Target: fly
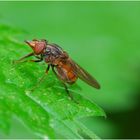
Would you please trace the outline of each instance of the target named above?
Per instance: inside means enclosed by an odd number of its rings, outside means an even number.
[[[100,86],[96,79],[92,76],[85,70],[69,57],[68,53],[64,51],[61,47],[56,44],[50,44],[45,40],[44,39],[40,40],[35,39],[31,41],[25,41],[25,43],[31,47],[33,51],[34,52],[32,52],[28,54],[16,61],[17,62],[28,62],[26,61],[35,62],[40,62],[44,60],[48,65],[45,74],[47,74],[51,66],[53,72],[60,81],[61,81],[65,88],[67,92],[71,99],[73,99],[73,97],[69,92],[68,87],[67,89],[67,84],[72,84],[76,82],[78,78],[79,78],[89,85],[97,89],[100,89]],[[28,60],[22,61],[26,58],[31,57],[29,56],[34,56],[37,58],[33,60]],[[41,82],[43,78],[41,78],[40,82]]]

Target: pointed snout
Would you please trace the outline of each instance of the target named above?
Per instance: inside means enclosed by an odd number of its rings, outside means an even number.
[[[35,46],[35,42],[33,41],[24,40],[26,41],[23,41],[31,47],[34,48]]]

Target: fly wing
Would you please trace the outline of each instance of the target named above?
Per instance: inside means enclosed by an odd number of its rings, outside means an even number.
[[[75,62],[74,61],[70,59],[71,60],[69,60],[73,68],[74,73],[82,80],[88,84],[89,85],[95,88],[100,89],[100,86],[96,79],[92,76],[85,70]]]
[[[54,71],[59,80],[63,80],[61,81],[68,82],[69,80],[69,79],[66,72],[63,68],[59,67],[55,67],[54,70],[56,71]]]
[[[78,77],[75,73],[71,64],[68,60],[67,62],[67,59],[63,59],[65,60],[61,61],[61,65],[59,66],[55,66],[54,69],[56,74],[58,78],[64,82],[69,83],[67,84],[72,84],[76,81]]]

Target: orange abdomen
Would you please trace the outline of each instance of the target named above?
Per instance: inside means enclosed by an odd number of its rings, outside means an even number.
[[[68,78],[70,81],[70,83],[74,83],[77,79],[77,76],[72,72],[74,71],[69,71],[67,74]]]
[[[66,82],[70,84],[73,84],[77,79],[78,78],[74,72],[72,67],[70,65],[61,63],[62,64],[58,66],[57,69],[58,74],[61,79]]]

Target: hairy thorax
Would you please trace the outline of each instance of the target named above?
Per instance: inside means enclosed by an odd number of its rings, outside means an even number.
[[[68,57],[67,53],[63,51],[60,47],[55,44],[48,44],[46,49],[43,55],[44,61],[49,64],[56,65],[62,65],[60,64],[68,58]]]

